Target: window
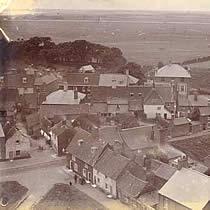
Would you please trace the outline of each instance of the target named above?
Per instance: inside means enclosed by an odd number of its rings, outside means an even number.
[[[23,80],[22,81],[23,83],[27,83],[27,78],[25,77],[21,79]]]
[[[97,182],[100,183],[100,178],[97,178]]]
[[[69,166],[71,170],[73,167],[73,163],[70,159],[70,163]]]
[[[134,93],[130,93],[130,96],[134,96]]]
[[[157,107],[157,110],[161,110],[161,107]]]
[[[108,185],[109,184],[105,183],[105,189],[108,189]]]
[[[86,92],[86,88],[84,87],[82,87],[82,91],[83,93]]]
[[[1,76],[0,79],[0,83],[3,83],[4,81],[4,76]]]
[[[185,90],[185,86],[183,85],[181,85],[180,90],[182,92],[186,91]]]
[[[85,163],[85,168],[88,169],[88,165],[86,164]]]
[[[20,144],[20,140],[16,140],[16,144]]]
[[[92,173],[88,172],[88,181],[92,180],[91,179],[91,174]]]
[[[138,96],[142,96],[142,93],[138,93]]]
[[[76,161],[75,155],[74,157],[72,154],[72,160],[75,161]]]
[[[88,77],[86,77],[84,78],[84,82],[86,85],[89,81],[88,82]]]
[[[184,82],[184,78],[181,78],[181,82]]]
[[[85,169],[83,169],[83,176],[86,177],[87,170]]]
[[[17,150],[16,152],[16,156],[20,156],[20,150]]]
[[[74,169],[77,173],[78,171],[78,164],[76,163],[74,163]]]
[[[165,78],[161,78],[161,82],[164,82],[165,80]]]

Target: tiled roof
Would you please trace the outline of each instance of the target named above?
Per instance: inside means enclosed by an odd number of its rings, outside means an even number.
[[[126,167],[130,161],[130,160],[123,156],[112,151],[111,149],[107,148],[102,154],[100,158],[96,163],[95,165],[95,169],[104,175],[114,180],[118,180],[117,179],[122,172]]]
[[[42,117],[40,121],[41,127],[41,128],[44,132],[48,133],[49,132],[51,127],[53,126],[53,122],[50,121],[47,117],[43,117],[43,119]]]
[[[74,91],[72,90],[59,90],[57,91],[56,91],[47,96],[46,100],[42,103],[45,104],[79,104],[80,102],[80,100],[84,99],[86,95],[82,93],[78,92],[78,99],[74,99]]]
[[[182,168],[181,170],[176,171],[172,177],[166,183],[161,189],[158,193],[190,209],[195,210],[202,210],[209,201],[210,199],[209,195],[210,189],[210,178],[207,176],[196,171],[189,169]]]
[[[181,118],[174,118],[173,123],[175,125],[180,125],[189,124],[190,122],[187,118],[183,117],[179,117]]]
[[[188,107],[188,106],[201,107],[207,107],[208,105],[208,97],[207,97],[204,95],[198,95],[197,94],[197,99],[195,99],[196,96],[194,95],[189,95],[188,97],[184,96],[179,96],[178,99],[179,106]]]
[[[157,91],[154,89],[152,89],[148,94],[144,101],[144,105],[163,105],[165,104],[164,101]]]
[[[162,163],[158,169],[154,171],[155,176],[159,177],[165,180],[169,180],[176,171],[176,168],[174,168],[168,165],[169,164]]]
[[[143,109],[143,104],[141,99],[139,100],[135,100],[129,101],[128,105],[129,107],[129,111],[142,111]]]
[[[15,89],[9,89],[3,88],[5,89],[0,89],[0,109],[7,109],[7,110],[11,108],[12,108],[13,105],[14,107],[18,98],[18,91]]]
[[[120,190],[127,195],[131,196],[132,198],[136,198],[143,192],[145,188],[148,183],[148,182],[141,180],[134,176],[128,171],[126,171],[124,175],[123,175],[119,178],[118,185],[117,185]]]
[[[1,123],[0,124],[0,137],[5,137],[5,136]]]
[[[26,94],[23,96],[25,105],[27,106],[25,107],[23,108],[27,108],[26,107],[32,109],[36,109],[38,108],[38,104],[37,95],[36,93],[31,93],[33,94]]]
[[[72,140],[67,148],[67,152],[68,152],[73,155],[79,159],[92,166],[94,165],[102,151],[107,144],[101,142],[95,139],[94,139],[92,135],[86,131],[80,128],[76,128],[76,133]],[[81,143],[79,143],[80,140],[84,141]]]
[[[26,117],[26,122],[28,127],[30,128],[37,125],[38,124],[40,124],[40,117],[39,113],[35,113],[31,114],[27,116]]]
[[[99,84],[99,76],[100,78],[99,74],[93,73],[72,73],[67,75],[67,81],[68,85],[77,86],[85,86],[83,85],[90,86],[98,86]],[[85,79],[88,79],[88,81],[86,84]]]
[[[118,130],[117,126],[106,126],[99,128],[99,139],[100,139],[105,142],[110,144],[110,145],[114,144],[115,141],[123,143],[122,142],[122,140]]]
[[[109,87],[113,85],[113,84],[117,86],[128,86],[128,84],[135,84],[137,83],[139,79],[138,79],[134,77],[129,75],[130,76],[128,76],[124,74],[117,74],[109,73],[111,74],[106,73],[108,74],[100,74],[99,86],[105,87]]]
[[[121,136],[123,140],[126,144],[127,146],[133,150],[136,150],[151,147],[153,146],[152,142],[151,142],[152,126],[143,126],[139,127],[126,129],[121,130],[120,133]]]
[[[35,80],[34,85],[36,86],[40,86],[45,84],[49,84],[57,80],[57,78],[52,74],[48,74],[41,77],[37,77]]]
[[[176,78],[180,77],[185,78],[191,78],[191,76],[189,72],[181,66],[177,64],[168,64],[170,65],[166,65],[159,69],[155,72],[155,77],[165,77]]]

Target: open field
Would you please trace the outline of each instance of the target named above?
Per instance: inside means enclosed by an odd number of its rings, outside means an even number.
[[[105,208],[100,204],[85,194],[78,190],[73,186],[71,186],[64,184],[55,184],[54,186],[44,197],[34,208],[34,210],[46,210],[44,209],[53,210],[57,210],[55,209],[64,210],[105,210]]]
[[[21,37],[25,39],[35,36],[50,36],[56,43],[61,42],[83,39],[96,43],[100,43],[109,46],[119,47],[125,56],[130,61],[134,61],[140,64],[156,64],[160,61],[167,62],[171,60],[174,62],[182,62],[182,61],[202,56],[206,56],[210,54],[210,50],[209,46],[210,42],[210,15],[206,14],[188,13],[169,13],[147,12],[104,12],[93,11],[89,12],[83,11],[59,11],[59,15],[62,16],[63,20],[50,20],[43,18],[32,20],[29,18],[14,20],[3,20],[0,24],[7,33],[11,39],[15,40]]]

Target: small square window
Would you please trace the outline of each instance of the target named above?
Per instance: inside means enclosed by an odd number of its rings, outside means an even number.
[[[22,78],[22,82],[25,83],[27,83],[27,78],[23,77],[25,78]]]
[[[74,169],[77,173],[78,171],[78,167],[77,163],[74,163]]]
[[[20,144],[20,140],[16,140],[16,144]]]
[[[157,110],[161,110],[161,107],[157,107]]]
[[[108,189],[108,185],[109,184],[105,183],[105,188]]]

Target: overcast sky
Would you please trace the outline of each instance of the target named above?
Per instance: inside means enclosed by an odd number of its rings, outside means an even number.
[[[45,9],[99,9],[109,10],[111,9],[118,10],[157,10],[192,11],[210,11],[210,0],[10,0],[12,1],[9,7],[11,9],[32,9],[36,8]]]

